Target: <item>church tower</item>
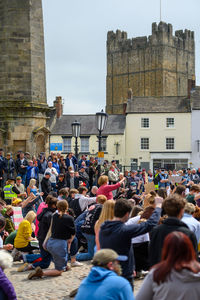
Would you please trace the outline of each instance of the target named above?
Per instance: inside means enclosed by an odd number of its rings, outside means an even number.
[[[0,145],[5,151],[15,153],[19,150],[27,151],[33,154],[36,154],[47,150],[49,132],[46,126],[47,115],[49,110],[47,103],[46,94],[45,62],[44,47],[43,17],[41,0],[0,0]]]
[[[113,31],[108,32],[107,39],[107,78],[106,101],[106,112],[112,114],[123,114],[123,108],[127,98],[127,91],[130,87],[133,92],[133,97],[153,97],[157,98],[168,97],[187,97],[188,93],[188,87],[194,84],[195,76],[195,51],[194,32],[188,30],[182,31],[176,31],[174,36],[172,25],[161,22],[157,25],[156,23],[152,23],[152,34],[148,37],[139,37],[131,39],[127,39],[127,33],[117,30],[115,34]]]

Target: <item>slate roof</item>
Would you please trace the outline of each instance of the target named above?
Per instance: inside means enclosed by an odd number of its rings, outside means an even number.
[[[198,86],[196,86],[194,92],[191,93],[191,97],[192,109],[195,110],[200,110],[200,87]]]
[[[179,113],[184,113],[191,112],[191,106],[190,101],[188,98],[178,97],[164,97],[160,98],[152,97],[134,97],[134,98],[128,101],[127,104],[127,108],[126,113]]]
[[[51,134],[56,135],[71,135],[72,131],[71,124],[76,120],[81,123],[81,135],[97,135],[98,133],[97,129],[96,128],[95,115],[90,114],[92,115],[65,115],[61,116],[61,118],[56,120],[55,124],[51,130]],[[106,129],[104,130],[102,134],[104,135],[113,134],[123,134],[125,129],[125,125],[126,119],[125,115],[108,115],[108,119]]]

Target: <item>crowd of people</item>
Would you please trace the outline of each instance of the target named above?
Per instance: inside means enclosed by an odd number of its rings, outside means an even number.
[[[10,266],[12,259],[22,263],[18,269],[19,273],[28,271],[27,280],[49,276],[59,276],[73,267],[84,268],[83,262],[91,260],[93,266],[87,278],[83,280],[77,292],[76,299],[89,299],[134,299],[134,279],[145,278],[143,283],[136,297],[137,300],[148,299],[198,299],[200,292],[200,267],[198,253],[200,238],[200,169],[166,170],[162,169],[150,170],[126,170],[122,173],[114,160],[110,162],[106,161],[99,167],[97,158],[93,157],[88,158],[83,154],[78,161],[72,152],[65,157],[59,153],[51,153],[47,158],[43,152],[37,158],[27,153],[19,152],[15,161],[8,152],[5,158],[0,148],[0,185],[1,189],[0,210],[0,293],[1,299],[17,299],[13,286],[4,273],[4,268]],[[54,269],[49,269],[51,262],[54,262]]]

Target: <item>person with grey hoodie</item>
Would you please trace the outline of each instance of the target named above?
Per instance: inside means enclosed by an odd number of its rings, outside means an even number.
[[[174,231],[166,236],[162,253],[162,259],[160,263],[153,266],[151,270],[145,279],[136,297],[136,300],[167,300],[171,299],[180,300],[190,300],[188,299],[196,300],[200,300],[200,263],[196,259],[196,254],[193,246],[191,241],[187,235],[182,232]]]

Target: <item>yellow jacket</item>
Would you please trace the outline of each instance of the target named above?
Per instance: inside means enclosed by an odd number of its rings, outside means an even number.
[[[30,241],[31,233],[32,235],[32,230],[30,222],[26,220],[23,220],[20,224],[18,229],[16,237],[14,241],[14,247],[17,248],[23,248],[27,246]]]

